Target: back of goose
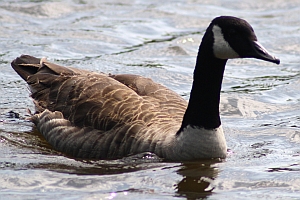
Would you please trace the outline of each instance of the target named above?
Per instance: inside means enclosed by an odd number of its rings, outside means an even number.
[[[225,158],[227,147],[221,124],[219,113],[219,105],[221,85],[225,66],[227,59],[249,57],[260,59],[279,64],[279,60],[271,55],[258,43],[253,30],[247,22],[239,18],[223,16],[214,19],[207,29],[199,49],[194,75],[194,80],[190,98],[188,103],[176,93],[159,84],[141,76],[128,74],[110,75],[61,66],[49,62],[45,59],[40,59],[27,55],[23,55],[15,59],[12,63],[14,70],[26,81],[29,86],[33,100],[36,106],[36,112],[32,117],[32,121],[50,144],[57,150],[75,157],[101,159],[113,159],[144,152],[152,152],[161,157],[170,160],[192,160],[206,158]]]

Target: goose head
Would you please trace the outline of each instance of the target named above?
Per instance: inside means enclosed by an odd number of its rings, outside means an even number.
[[[280,60],[270,54],[262,45],[258,43],[257,38],[251,25],[246,21],[242,19],[230,16],[221,16],[212,20],[205,33],[199,48],[194,74],[194,79],[188,107],[183,119],[182,125],[179,132],[189,125],[201,127],[208,129],[218,128],[221,124],[219,113],[220,94],[224,71],[227,60],[237,58],[254,58],[274,63],[279,64]]]
[[[254,58],[263,60],[279,64],[280,60],[270,54],[258,41],[254,31],[250,24],[246,21],[242,19],[230,16],[221,16],[214,19],[211,23],[207,29],[202,41],[202,44],[205,45],[206,50],[210,45],[212,48],[212,52],[215,58],[219,59],[223,59],[244,58]],[[206,44],[210,42],[212,44]]]

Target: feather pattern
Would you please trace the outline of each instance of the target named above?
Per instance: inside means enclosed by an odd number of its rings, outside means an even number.
[[[37,110],[42,113],[33,117],[33,121],[51,144],[58,150],[79,157],[98,158],[102,159],[107,158],[117,158],[138,152],[142,152],[149,151],[153,152],[162,151],[157,143],[162,143],[169,134],[174,133],[180,128],[181,121],[187,106],[187,102],[176,93],[159,84],[154,82],[150,79],[135,75],[110,75],[95,73],[83,70],[79,70],[73,71],[72,69],[63,67],[47,62],[32,65],[22,64],[25,60],[30,60],[31,56],[23,55],[14,62],[20,67],[38,67],[37,72],[27,77],[27,81],[31,89],[32,97],[35,101],[37,106]],[[80,151],[69,149],[68,151],[68,146],[73,147],[80,147]],[[56,141],[69,141],[65,143]],[[94,152],[89,154],[84,152]],[[78,137],[82,137],[79,141]]]

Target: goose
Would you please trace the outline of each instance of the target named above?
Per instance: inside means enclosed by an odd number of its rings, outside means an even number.
[[[142,76],[129,74],[120,74],[116,75],[92,72],[77,68],[65,67],[49,62],[44,58],[39,59],[28,55],[22,55],[11,62],[13,68],[28,84],[37,111],[30,118],[39,131],[54,149],[72,157],[88,159],[117,159],[127,156],[147,152],[151,152],[164,159],[174,161],[187,161],[203,159],[224,159],[227,155],[227,147],[221,123],[219,109],[221,87],[225,66],[228,59],[241,58],[254,58],[278,64],[280,60],[270,54],[258,41],[253,29],[249,23],[242,19],[230,16],[220,16],[212,20],[206,31],[200,44],[193,76],[193,82],[189,101],[184,100],[181,96],[162,85]]]

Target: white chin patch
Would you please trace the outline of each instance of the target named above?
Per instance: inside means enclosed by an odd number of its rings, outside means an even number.
[[[214,25],[212,29],[213,35],[214,36],[213,51],[216,58],[222,59],[226,59],[239,58],[240,56],[233,50],[225,39],[224,40],[223,34],[220,27],[216,25]]]

